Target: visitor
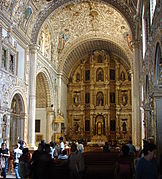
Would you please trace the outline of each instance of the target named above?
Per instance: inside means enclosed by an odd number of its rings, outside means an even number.
[[[68,159],[68,167],[70,171],[69,170],[70,174],[70,179],[77,179],[75,178],[79,179],[83,178],[84,174],[85,166],[84,162],[84,158],[82,154],[83,153],[80,153],[77,149],[77,145],[74,143],[72,143],[71,148],[71,153]]]
[[[61,154],[58,155],[58,159],[65,160],[69,159],[68,158],[66,149],[65,151],[64,149]]]
[[[21,179],[26,179],[30,177],[31,175],[31,156],[28,148],[23,148],[23,153],[20,157],[19,166],[19,172]]]
[[[154,155],[156,148],[155,144],[150,143],[146,143],[143,150],[144,156],[145,157],[141,157],[138,161],[137,159],[136,170],[136,174],[135,179],[157,179],[158,177],[158,167],[157,162],[154,156]]]
[[[64,149],[64,145],[63,138],[62,136],[58,139],[60,140],[60,143],[59,150],[60,148],[60,152],[61,154]]]
[[[18,170],[19,161],[20,157],[22,154],[22,150],[20,148],[20,143],[17,143],[16,148],[14,150],[14,164],[15,174],[17,179],[20,178]]]
[[[7,144],[3,142],[1,145],[0,151],[1,161],[1,167],[2,171],[1,172],[1,176],[3,176],[3,178],[6,178],[6,176],[8,165],[8,158],[10,155],[10,153],[6,145]]]
[[[105,142],[105,145],[103,147],[103,152],[110,152],[109,146],[108,142]]]
[[[123,144],[121,151],[122,151],[122,152],[116,164],[115,171],[115,175],[117,179],[132,179],[134,174],[134,164],[132,158],[133,157],[130,157],[129,153],[129,149],[128,145]]]
[[[79,152],[83,153],[84,151],[84,147],[81,140],[79,140],[78,143],[77,148]]]
[[[134,145],[132,144],[132,140],[130,140],[128,144],[129,150],[129,155],[133,157],[134,157],[136,153],[136,149]]]

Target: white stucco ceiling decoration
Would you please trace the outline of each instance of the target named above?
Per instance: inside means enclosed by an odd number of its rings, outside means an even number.
[[[128,59],[132,59],[132,50],[130,44],[132,37],[131,31],[129,26],[126,20],[117,10],[108,4],[101,2],[91,2],[87,1],[83,2],[75,3],[73,2],[65,5],[58,8],[52,13],[48,19],[48,24],[50,24],[52,30],[54,50],[55,58],[59,53],[59,66],[64,65],[66,59],[64,59],[62,54],[68,53],[73,49],[69,49],[73,46],[74,42],[84,41],[87,39],[91,40],[95,43],[100,44],[99,46],[104,49],[105,49],[107,45],[108,50],[109,50],[112,43],[118,45],[118,49],[121,48],[123,52],[125,52]],[[74,56],[67,54],[73,59],[72,64],[75,63],[75,59],[79,57],[78,56],[74,57]],[[106,42],[106,41],[113,42],[108,45],[108,43],[99,43],[102,39]],[[92,48],[88,45],[91,43],[83,43],[85,44],[84,48]],[[93,41],[93,39],[100,39],[100,41]],[[79,56],[83,56],[82,51]],[[65,58],[68,58],[65,54]],[[98,46],[97,44],[95,48]],[[111,48],[112,49],[115,47]]]

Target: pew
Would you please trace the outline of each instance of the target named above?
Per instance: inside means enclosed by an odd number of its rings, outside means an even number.
[[[97,151],[99,152],[86,152],[84,153],[85,167],[86,168],[85,173],[85,178],[94,178],[98,177],[99,179],[104,178],[109,178],[113,179],[115,176],[114,177],[115,170],[115,166],[117,159],[118,161],[119,153],[117,152],[111,152],[105,153],[101,151]]]

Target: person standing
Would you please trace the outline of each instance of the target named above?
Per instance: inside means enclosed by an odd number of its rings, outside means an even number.
[[[18,170],[19,161],[20,157],[22,154],[22,150],[20,148],[20,143],[17,143],[16,148],[14,150],[14,164],[15,174],[17,179],[20,178]]]
[[[59,138],[60,142],[60,152],[61,154],[64,149],[64,146],[63,137],[62,136]]]
[[[1,145],[0,151],[1,161],[2,169],[1,176],[2,174],[3,178],[6,178],[6,176],[8,165],[8,158],[10,155],[10,153],[6,145],[7,144],[3,142]]]
[[[135,179],[157,179],[158,177],[158,169],[157,162],[154,156],[154,151],[155,153],[156,148],[155,144],[149,143],[146,145],[145,146],[143,150],[144,156],[145,157],[141,157],[137,162],[136,167],[136,174]]]

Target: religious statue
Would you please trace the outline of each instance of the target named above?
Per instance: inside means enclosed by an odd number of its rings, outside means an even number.
[[[123,122],[122,126],[122,130],[123,132],[127,132],[127,126],[126,122]]]

